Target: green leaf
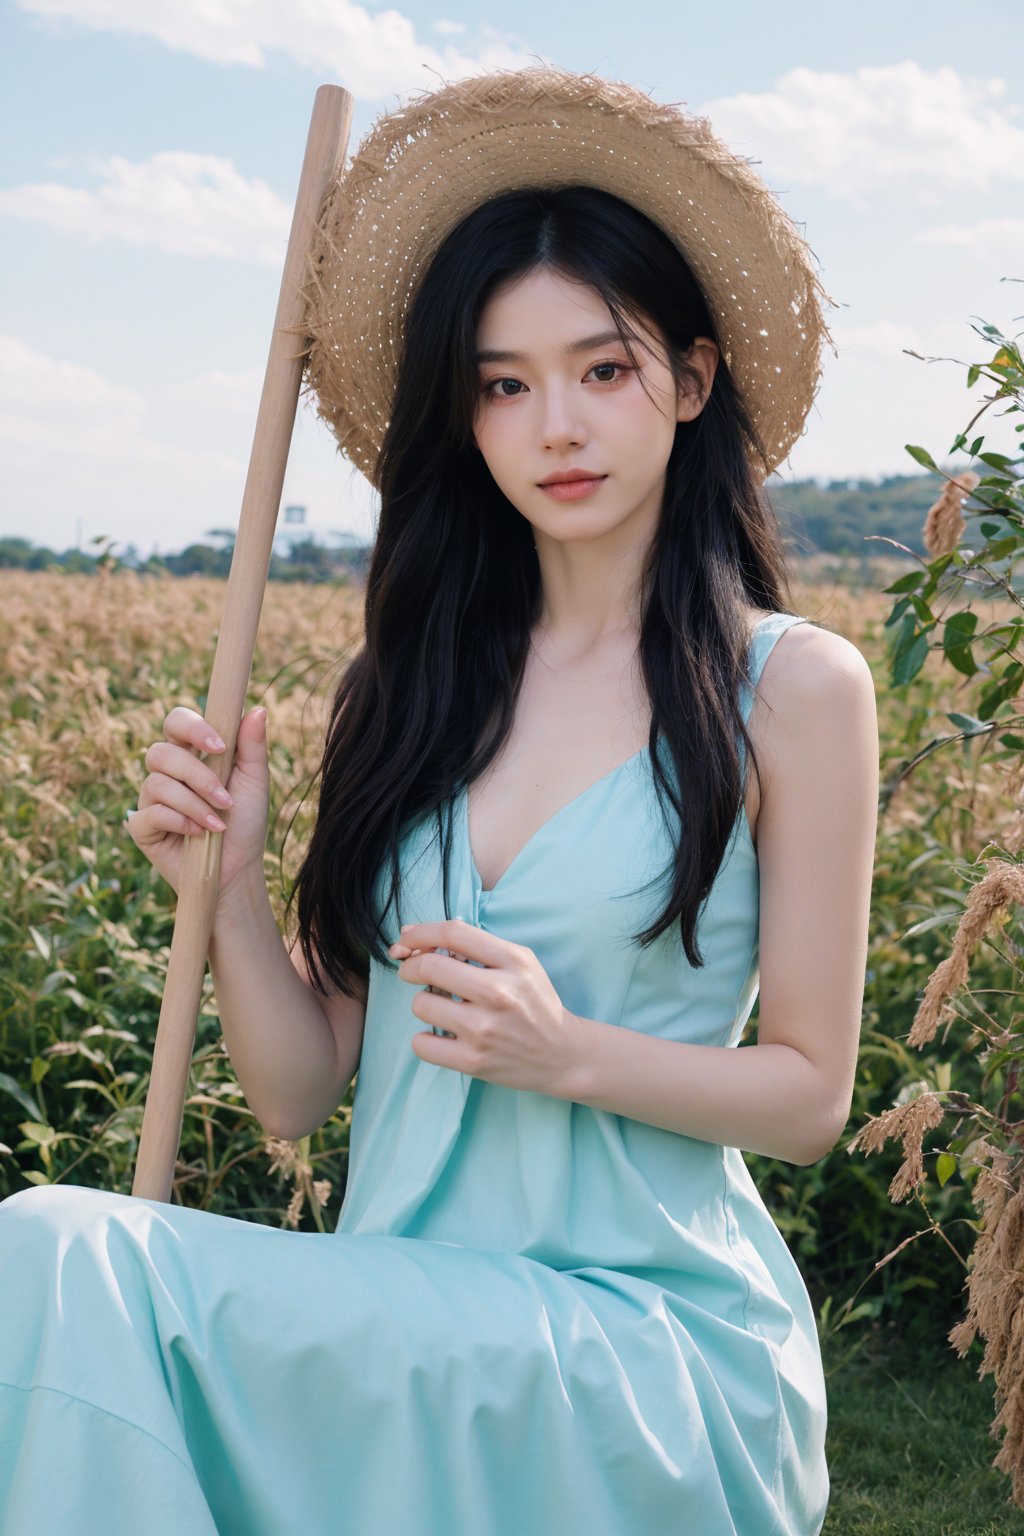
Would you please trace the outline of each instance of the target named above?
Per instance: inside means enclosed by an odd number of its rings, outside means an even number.
[[[971,677],[979,671],[979,666],[975,663],[970,645],[957,649],[947,648],[945,652],[946,660],[964,676]]]
[[[984,552],[986,560],[997,561],[1011,556],[1024,547],[1024,542],[1019,535],[1010,535],[988,545]]]
[[[8,1074],[0,1073],[0,1088],[14,1097],[21,1107],[33,1117],[33,1119],[38,1120],[42,1112],[37,1102]]]
[[[897,645],[893,660],[892,679],[895,686],[908,684],[920,671],[924,664],[929,650],[927,635],[919,633],[913,640],[907,643],[901,638]]]
[[[884,593],[895,594],[916,591],[922,586],[926,579],[926,572],[915,570],[899,578],[890,585],[883,589]]]
[[[905,930],[903,935],[904,939],[914,938],[944,926],[954,926],[962,914],[958,909],[936,913],[914,924]]]
[[[978,456],[982,462],[997,470],[1006,470],[1010,468],[1015,461],[1008,456],[992,451],[981,453]]]
[[[94,1010],[95,1005],[76,988],[70,987],[65,989],[61,995],[68,998],[83,1012],[90,1015]]]
[[[991,730],[991,726],[973,716],[955,712],[947,712],[947,718],[960,730],[970,735],[981,734],[988,734]]]
[[[33,1085],[37,1085],[46,1075],[50,1070],[51,1066],[51,1062],[41,1057],[37,1056],[32,1061],[30,1073]]]
[[[54,1128],[36,1121],[27,1121],[19,1124],[18,1129],[30,1140],[41,1146],[47,1146],[58,1134]]]
[[[49,938],[43,934],[34,926],[30,924],[29,929],[30,934],[35,945],[42,958],[49,963],[51,957],[52,944]]]
[[[957,1168],[957,1159],[947,1152],[939,1152],[936,1161],[936,1170],[940,1186],[944,1186]]]
[[[37,995],[42,997],[49,996],[62,982],[67,981],[74,983],[75,977],[73,973],[66,970],[57,970],[48,974],[37,990]]]
[[[1004,703],[1015,696],[1019,684],[1018,669],[1012,664],[1007,666],[1001,677],[994,678],[982,689],[979,699],[979,711],[982,717],[992,722],[994,730],[1001,723],[994,720],[996,710]]]
[[[937,465],[932,457],[925,448],[915,445],[905,444],[905,450],[919,463],[923,466],[937,471]]]
[[[944,643],[947,648],[959,648],[976,633],[978,618],[977,614],[971,611],[965,610],[953,614],[946,620],[944,630]]]

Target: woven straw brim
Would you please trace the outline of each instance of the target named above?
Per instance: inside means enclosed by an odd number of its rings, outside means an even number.
[[[820,381],[823,345],[833,343],[823,317],[823,303],[834,304],[818,278],[814,255],[793,222],[749,164],[715,136],[707,119],[655,101],[628,84],[543,66],[469,77],[428,93],[377,119],[324,202],[310,247],[304,288],[306,349],[305,386],[345,455],[376,485],[376,464],[390,412],[407,307],[434,254],[451,229],[483,201],[517,187],[581,184],[607,189],[657,222],[682,251],[705,295],[729,370],[765,447],[768,465],[754,464],[758,479],[782,462],[801,433]]]

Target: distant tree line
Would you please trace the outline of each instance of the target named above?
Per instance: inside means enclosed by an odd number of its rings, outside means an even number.
[[[765,487],[794,556],[827,554],[858,562],[880,557],[900,558],[900,552],[870,536],[892,539],[922,553],[921,532],[925,517],[943,483],[931,472],[889,476],[876,481],[865,478],[836,480],[820,485],[813,479],[787,481],[770,476]],[[141,558],[133,544],[115,554],[112,540],[103,535],[90,541],[101,548],[94,555],[74,548],[60,552],[19,537],[0,537],[0,568],[43,569],[55,567],[70,571],[94,571],[99,567],[125,567],[177,576],[198,574],[226,578],[230,567],[234,530],[210,530],[219,544],[193,543],[178,552]],[[363,581],[373,546],[354,542],[341,548],[321,544],[312,538],[295,542],[286,555],[272,554],[267,579],[285,581]],[[945,466],[945,474],[957,473],[965,466]]]
[[[100,568],[124,568],[176,577],[200,575],[226,579],[230,568],[233,544],[216,547],[203,543],[192,543],[176,553],[152,554],[143,560],[133,544],[115,552],[114,541],[103,535],[89,542],[101,546],[94,555],[74,548],[59,552],[21,537],[0,537],[0,568],[39,570],[58,568],[64,571],[94,573]],[[293,544],[287,555],[271,554],[267,580],[294,582],[363,582],[373,546],[353,543],[339,549],[309,539]]]
[[[821,487],[812,479],[785,482],[772,475],[765,486],[794,553],[809,555],[818,553],[857,558],[900,558],[900,552],[879,540],[889,538],[923,555],[922,528],[927,511],[935,501],[945,482],[932,472],[888,476],[876,481],[865,479],[834,480]],[[942,465],[944,474],[960,474],[967,465]]]

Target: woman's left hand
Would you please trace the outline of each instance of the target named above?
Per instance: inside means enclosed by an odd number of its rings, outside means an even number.
[[[450,1031],[456,1038],[446,1038],[428,1031],[412,1036],[412,1048],[422,1060],[511,1088],[569,1099],[582,1048],[582,1021],[564,1007],[548,975],[530,947],[518,945],[457,918],[404,926],[400,943],[390,946],[389,955],[401,959],[397,973],[401,979],[419,987],[434,985],[462,1000],[423,990],[412,999],[412,1011],[422,1022]],[[454,951],[475,964],[433,952],[437,947]]]

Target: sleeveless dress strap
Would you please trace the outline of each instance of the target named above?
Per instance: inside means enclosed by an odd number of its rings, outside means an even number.
[[[754,701],[754,691],[770,652],[782,634],[790,628],[798,624],[812,622],[805,617],[786,613],[773,613],[761,619],[754,627],[748,647],[746,666],[749,682],[741,682],[739,699],[740,711],[744,724],[748,724]],[[740,737],[739,746],[742,782],[746,782],[746,745]]]

